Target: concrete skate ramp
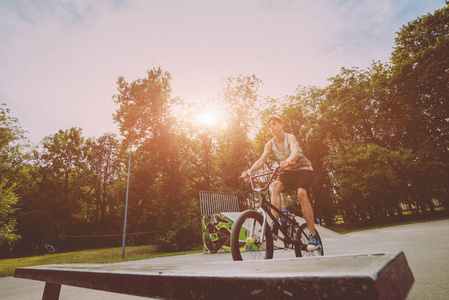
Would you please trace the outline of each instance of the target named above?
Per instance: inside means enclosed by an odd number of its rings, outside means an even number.
[[[414,278],[403,252],[380,254],[319,257],[253,261],[204,262],[193,264],[152,264],[150,259],[139,263],[131,262],[108,264],[74,264],[27,267],[16,269],[14,277],[37,280],[46,282],[43,299],[58,299],[61,285],[67,285],[132,295],[168,299],[313,299],[405,299],[414,281]]]

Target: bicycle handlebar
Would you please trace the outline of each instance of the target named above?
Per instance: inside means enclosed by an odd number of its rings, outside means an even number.
[[[253,179],[256,178],[264,176],[271,175],[268,182],[264,188],[260,189],[260,191],[264,191],[268,188],[271,183],[274,176],[280,167],[281,166],[277,166],[273,171],[266,173],[254,176],[253,176],[250,174],[248,175],[251,183],[252,190],[255,191]],[[289,166],[293,166],[297,164],[296,162],[292,162],[287,165]],[[243,179],[245,178],[240,176],[239,179]]]

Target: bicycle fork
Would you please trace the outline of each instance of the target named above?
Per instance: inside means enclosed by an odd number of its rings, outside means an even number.
[[[261,227],[260,240],[260,244],[263,244],[263,240],[265,236],[266,227],[267,223],[267,213],[261,208],[260,208],[256,211],[261,214],[262,214],[263,218],[262,226]],[[256,221],[254,218],[253,223],[251,229],[251,236],[253,236],[256,225]]]

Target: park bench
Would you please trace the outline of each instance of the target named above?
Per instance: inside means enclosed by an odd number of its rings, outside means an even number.
[[[237,261],[170,264],[152,264],[151,259],[137,262],[128,262],[109,264],[71,264],[51,265],[17,268],[13,277],[37,280],[46,282],[42,299],[58,299],[61,285],[66,285],[132,295],[148,297],[174,299],[365,299],[405,299],[414,281],[414,278],[403,252],[396,253],[370,254],[265,260],[261,261]]]

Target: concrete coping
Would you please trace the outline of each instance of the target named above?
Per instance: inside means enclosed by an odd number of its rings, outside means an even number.
[[[414,279],[403,252],[389,253],[315,257],[254,261],[207,262],[196,264],[151,264],[151,259],[142,264],[128,263],[102,264],[69,264],[38,266],[16,269],[14,277],[25,278],[43,281],[55,285],[69,285],[140,296],[179,299],[215,299],[219,298],[240,299],[282,298],[307,299],[332,299],[336,298],[367,299],[405,299],[413,283]]]

